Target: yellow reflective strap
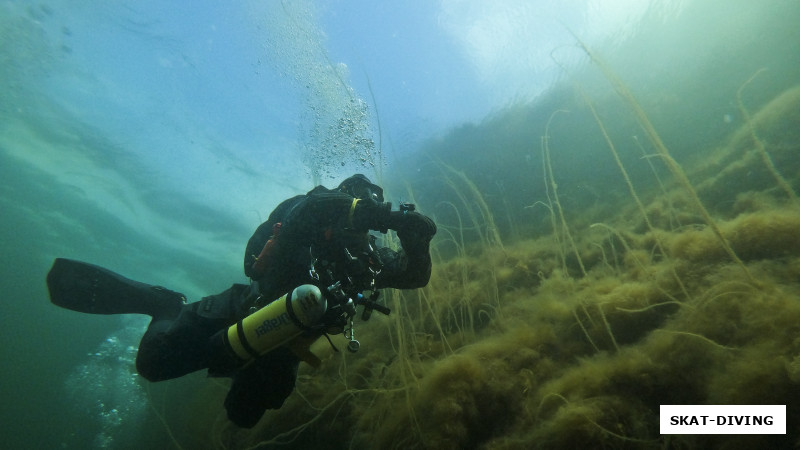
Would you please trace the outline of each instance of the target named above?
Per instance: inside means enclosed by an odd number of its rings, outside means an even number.
[[[228,342],[231,348],[238,357],[244,360],[248,360],[252,358],[252,357],[247,351],[241,342],[238,333],[238,329],[241,324],[241,322],[233,325],[228,328],[227,333]]]
[[[354,198],[351,205],[348,216],[348,225],[351,229],[353,226],[353,217],[356,206],[360,199],[356,198]]]

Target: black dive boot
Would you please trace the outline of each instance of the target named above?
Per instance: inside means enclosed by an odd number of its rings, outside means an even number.
[[[159,286],[153,286],[128,279],[111,271],[94,265],[72,260],[57,258],[47,276],[47,283],[52,303],[59,306],[76,311],[94,314],[115,314],[136,313],[162,317],[177,316],[186,299],[182,294],[168,290]]]

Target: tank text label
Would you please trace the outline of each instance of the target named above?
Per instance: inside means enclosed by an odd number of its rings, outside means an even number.
[[[261,325],[256,328],[256,337],[260,337],[269,332],[283,325],[291,323],[288,314],[285,312],[276,318],[263,321]]]

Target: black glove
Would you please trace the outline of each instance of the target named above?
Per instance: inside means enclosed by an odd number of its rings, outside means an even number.
[[[435,224],[429,217],[414,211],[394,211],[389,214],[388,226],[396,231],[398,236],[402,242],[424,243],[427,244],[437,232],[437,228]]]

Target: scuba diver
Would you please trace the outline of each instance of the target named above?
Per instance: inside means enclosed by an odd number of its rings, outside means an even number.
[[[282,201],[247,242],[244,260],[244,271],[251,284],[234,284],[224,292],[188,304],[182,294],[160,287],[137,282],[97,266],[63,258],[57,258],[46,278],[51,301],[59,306],[81,312],[97,314],[147,313],[152,319],[140,343],[135,364],[140,375],[152,382],[176,378],[206,368],[210,377],[232,377],[232,383],[224,402],[228,417],[237,426],[251,428],[258,422],[267,409],[279,409],[294,389],[300,360],[315,366],[321,361],[309,351],[309,346],[321,336],[343,333],[349,338],[347,349],[355,352],[360,344],[354,339],[353,321],[356,306],[363,306],[362,319],[367,320],[373,310],[388,314],[390,310],[377,302],[381,288],[415,289],[428,285],[432,267],[429,244],[437,229],[431,218],[416,212],[413,204],[401,204],[397,211],[383,197],[383,190],[363,175],[357,174],[346,179],[334,190],[319,185],[307,193]],[[377,248],[371,230],[387,233],[390,229],[396,232],[402,249]]]

